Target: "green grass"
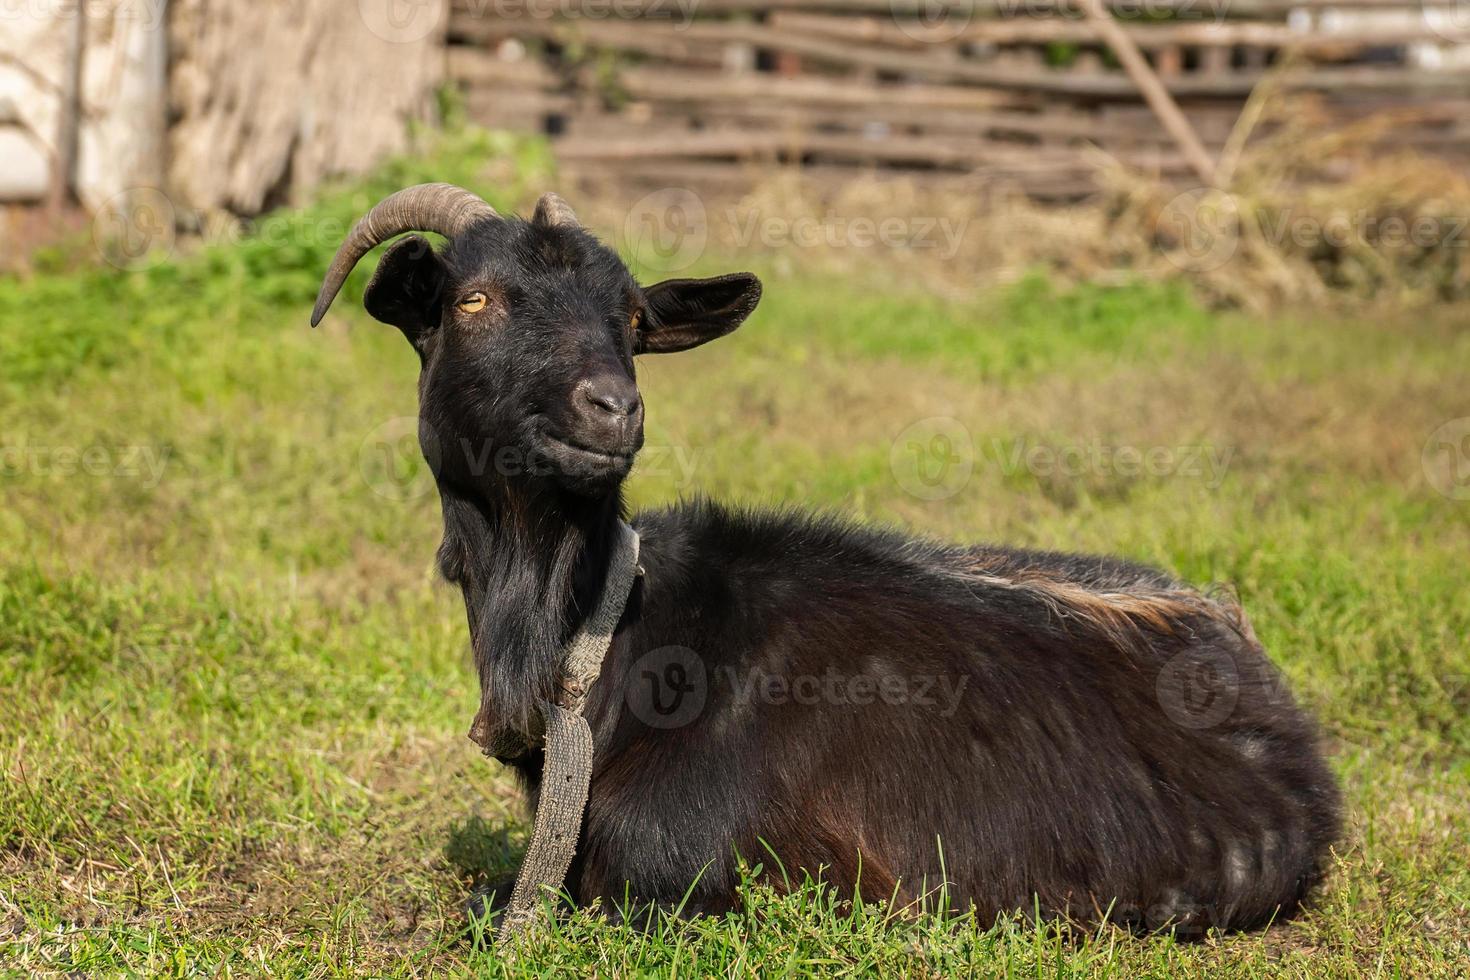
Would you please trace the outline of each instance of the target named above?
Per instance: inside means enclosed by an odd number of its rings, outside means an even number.
[[[1470,612],[1466,583],[1470,504],[1438,494],[1421,468],[1421,448],[1436,425],[1470,415],[1464,311],[1392,316],[1285,315],[1268,321],[1205,312],[1172,286],[1057,289],[1037,278],[973,300],[938,300],[872,276],[786,271],[764,256],[705,257],[700,267],[753,266],[768,276],[763,309],[733,338],[643,365],[650,448],[630,487],[639,506],[692,495],[820,506],[951,538],[1128,554],[1203,582],[1234,583],[1267,646],[1326,729],[1351,807],[1332,879],[1309,913],[1281,928],[1190,945],[1105,931],[1081,938],[1019,921],[996,925],[849,908],[818,887],[782,895],[754,886],[740,914],[637,933],[582,916],[556,926],[510,965],[463,942],[459,905],[474,880],[512,865],[527,826],[514,785],[463,737],[477,701],[459,599],[431,573],[440,517],[426,470],[402,447],[414,406],[415,358],[398,335],[356,310],[363,272],[320,331],[306,329],[307,310],[336,239],[317,231],[348,219],[379,193],[430,175],[480,186],[502,207],[525,202],[542,164],[536,145],[472,136],[469,146],[335,192],[290,220],[301,230],[285,248],[255,240],[209,248],[130,274],[69,265],[0,287],[0,969],[64,973],[361,975],[451,972],[1087,976],[1462,975],[1470,964]],[[938,500],[915,494],[914,449],[941,432],[971,471]],[[1118,449],[1157,453],[1151,469],[1118,464]],[[1081,466],[1042,465],[1075,450]],[[1189,452],[1221,465],[1191,469]]]

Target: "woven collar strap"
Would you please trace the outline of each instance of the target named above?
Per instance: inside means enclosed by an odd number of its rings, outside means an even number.
[[[555,899],[574,856],[587,799],[593,760],[593,741],[589,725],[582,714],[590,687],[596,681],[639,569],[639,537],[631,527],[619,521],[618,532],[600,600],[568,645],[563,665],[562,689],[555,703],[544,703],[545,752],[539,800],[533,826],[533,834],[500,926],[498,942],[506,944],[533,922],[544,896]]]
[[[561,691],[556,699],[560,706],[576,714],[581,714],[592,685],[597,679],[634,582],[641,571],[639,564],[639,536],[629,525],[619,521],[602,593],[596,605],[567,646],[562,665]]]

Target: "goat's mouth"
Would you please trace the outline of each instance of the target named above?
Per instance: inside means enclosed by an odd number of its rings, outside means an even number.
[[[548,427],[542,426],[536,436],[536,449],[552,466],[558,475],[578,484],[598,484],[621,479],[631,470],[638,445],[616,450],[588,445],[569,434],[554,432]]]

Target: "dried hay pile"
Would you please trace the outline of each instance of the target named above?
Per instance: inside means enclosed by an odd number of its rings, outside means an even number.
[[[1446,162],[1409,153],[1383,152],[1395,119],[1384,116],[1337,129],[1324,127],[1312,103],[1300,101],[1278,114],[1270,134],[1254,142],[1242,157],[1227,190],[1176,190],[1114,167],[1105,172],[1108,247],[1123,245],[1149,274],[1185,274],[1213,302],[1259,309],[1284,303],[1321,302],[1336,297],[1418,303],[1457,299],[1470,295],[1470,182]]]
[[[1213,305],[1261,310],[1291,304],[1365,300],[1415,304],[1470,296],[1470,181],[1440,160],[1384,150],[1395,119],[1382,116],[1350,126],[1327,127],[1311,101],[1297,100],[1242,124],[1237,143],[1256,133],[1230,164],[1229,190],[1179,187],[1131,170],[1097,153],[1099,195],[1075,206],[1041,205],[998,183],[871,177],[837,183],[814,180],[795,170],[753,178],[753,189],[728,206],[723,195],[685,192],[675,225],[704,221],[708,241],[740,254],[765,253],[776,262],[867,272],[958,294],[1042,268],[1065,280],[1185,279]],[[628,213],[604,216],[625,229],[668,220],[668,204],[649,194]]]

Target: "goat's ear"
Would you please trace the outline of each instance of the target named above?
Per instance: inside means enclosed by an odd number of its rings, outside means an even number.
[[[756,307],[761,296],[761,282],[751,273],[736,273],[707,279],[676,279],[657,283],[644,290],[648,310],[638,332],[635,353],[660,353],[686,350],[722,336],[736,329]]]
[[[443,263],[426,239],[418,235],[408,235],[393,244],[384,254],[364,294],[364,308],[377,320],[397,327],[415,344],[427,330],[438,324],[444,275]]]

